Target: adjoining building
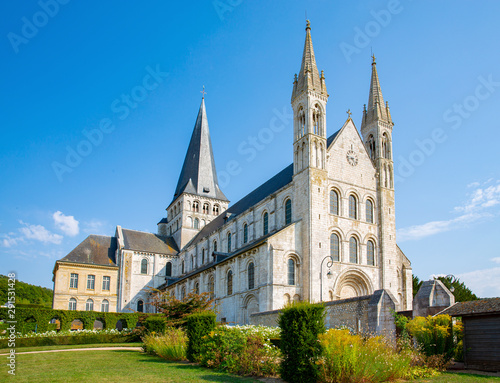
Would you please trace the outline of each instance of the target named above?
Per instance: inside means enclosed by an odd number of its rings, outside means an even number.
[[[294,77],[291,101],[294,119],[291,151],[294,162],[231,206],[219,186],[211,142],[204,97],[201,102],[193,132],[172,201],[167,208],[167,216],[158,223],[158,234],[136,232],[117,227],[115,237],[107,237],[116,242],[115,254],[109,257],[116,269],[116,310],[146,310],[148,301],[147,290],[152,287],[170,291],[180,298],[192,291],[212,293],[218,306],[220,320],[237,323],[251,323],[258,313],[273,312],[292,300],[333,301],[372,296],[361,301],[375,305],[386,300],[397,310],[410,310],[412,303],[412,272],[410,262],[396,244],[396,236],[392,139],[393,123],[388,105],[383,98],[375,60],[373,56],[368,102],[364,107],[360,133],[356,128],[350,114],[342,127],[332,134],[327,134],[326,108],[328,97],[324,72],[318,71],[308,22],[300,72]],[[66,257],[56,263],[54,278],[60,285],[55,294],[58,305],[68,307],[72,294],[66,287],[69,274],[60,274]]]

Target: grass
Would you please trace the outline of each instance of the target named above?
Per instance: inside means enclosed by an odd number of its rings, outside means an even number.
[[[450,372],[445,372],[447,373],[442,373],[438,376],[432,378],[428,378],[418,379],[410,381],[410,383],[473,383],[477,382],[482,383],[496,383],[500,382],[500,377],[495,377],[473,374],[454,373]]]
[[[40,351],[62,349],[66,349],[89,348],[114,347],[140,347],[144,344],[141,342],[133,342],[129,343],[107,343],[91,344],[69,345],[60,345],[46,346],[26,347],[22,347],[16,348],[16,352],[18,353],[30,351]],[[11,351],[9,348],[0,349],[0,354],[7,354]]]
[[[155,356],[151,356],[135,351],[120,350],[100,351],[88,351],[16,355],[16,376],[13,380],[17,382],[85,382],[89,381],[104,382],[152,382],[156,383],[163,382],[181,383],[200,382],[234,382],[259,383],[256,380],[213,371],[202,367],[191,365],[187,363],[169,362]],[[3,366],[0,371],[0,381],[8,381],[7,366],[2,363]]]

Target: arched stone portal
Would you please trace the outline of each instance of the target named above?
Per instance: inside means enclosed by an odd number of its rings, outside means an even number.
[[[250,322],[250,315],[254,313],[259,312],[259,308],[257,299],[252,294],[245,299],[245,302],[243,308],[243,320],[244,324],[249,324]]]
[[[362,272],[358,270],[348,270],[339,277],[336,283],[335,290],[335,294],[338,299],[345,299],[367,295],[373,294],[373,288],[369,278]]]

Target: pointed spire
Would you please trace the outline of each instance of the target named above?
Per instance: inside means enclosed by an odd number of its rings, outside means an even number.
[[[306,35],[301,66],[296,82],[294,82],[294,87],[292,95],[292,102],[301,92],[308,90],[313,90],[327,97],[327,93],[324,78],[323,72],[321,72],[321,77],[317,68],[311,36],[310,20],[306,20]]]
[[[185,192],[197,195],[214,198],[226,201],[228,200],[219,188],[212,147],[210,138],[208,122],[205,106],[204,93],[189,145],[174,196],[174,200],[180,195]]]
[[[376,67],[376,59],[374,55],[372,55],[372,69],[371,80],[368,104],[365,108],[363,115],[363,123],[367,123],[371,122],[375,120],[383,120],[389,123],[392,123],[392,120],[389,111],[388,103],[384,103],[384,101],[381,89],[378,75]]]

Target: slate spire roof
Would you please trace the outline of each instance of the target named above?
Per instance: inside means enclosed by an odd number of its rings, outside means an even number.
[[[376,61],[375,56],[372,56],[372,70],[368,104],[365,108],[363,112],[363,124],[367,124],[373,121],[380,120],[390,123],[392,123],[392,119],[390,113],[388,103],[384,103],[383,97],[380,84],[376,66]]]
[[[309,90],[313,90],[327,97],[328,98],[323,71],[319,74],[315,58],[311,35],[310,31],[311,29],[309,20],[307,20],[306,31],[306,36],[303,53],[301,67],[298,76],[295,77],[292,97],[292,101],[303,92]]]
[[[209,130],[208,122],[206,113],[204,97],[203,97],[189,145],[174,195],[174,200],[180,195],[185,192],[197,195],[214,198],[226,201],[228,200],[219,188]]]

